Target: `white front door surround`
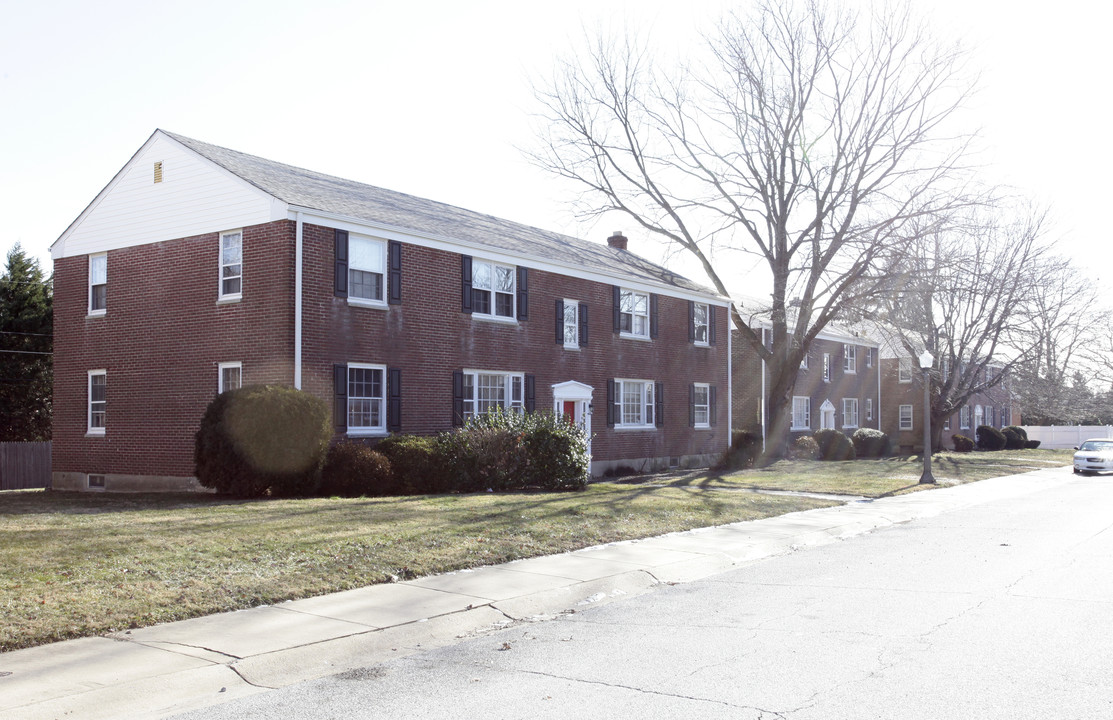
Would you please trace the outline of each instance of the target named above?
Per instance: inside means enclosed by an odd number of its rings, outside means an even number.
[[[588,439],[588,453],[590,459],[591,449],[591,423],[593,388],[588,385],[572,380],[552,385],[554,404],[553,409],[555,414],[559,416],[566,415],[576,424],[582,426]]]

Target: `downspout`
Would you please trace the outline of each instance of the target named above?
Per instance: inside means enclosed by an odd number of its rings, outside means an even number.
[[[882,423],[881,416],[883,403],[881,397],[881,386],[882,364],[880,356],[880,346],[878,349],[876,366],[877,378],[877,425],[877,429],[880,431],[882,427]]]
[[[733,432],[733,378],[732,374],[733,356],[732,344],[733,338],[733,332],[732,328],[733,322],[730,311],[731,307],[729,305],[725,308],[728,322],[727,345],[727,405],[728,409],[727,438],[727,453],[732,446]]]
[[[759,409],[761,421],[762,447],[764,453],[767,449],[767,418],[766,399],[767,395],[766,380],[766,360],[760,357],[761,367],[761,384],[759,400]]]
[[[303,300],[302,296],[303,278],[303,227],[302,212],[298,211],[296,217],[295,262],[295,291],[294,314],[294,387],[298,390],[302,389],[302,336],[303,332],[302,317]]]

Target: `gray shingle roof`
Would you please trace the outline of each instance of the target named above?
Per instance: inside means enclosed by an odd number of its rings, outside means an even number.
[[[630,252],[521,224],[442,203],[284,164],[195,140],[162,130],[164,134],[261,190],[291,205],[335,214],[357,220],[386,224],[421,235],[431,235],[459,241],[464,245],[503,251],[528,259],[536,259],[573,267],[580,266],[595,272],[668,285],[683,290],[713,295],[717,293]]]

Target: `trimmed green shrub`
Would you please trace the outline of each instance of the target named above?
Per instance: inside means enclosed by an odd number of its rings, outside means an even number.
[[[384,455],[389,460],[397,492],[401,494],[415,494],[447,492],[453,490],[453,482],[442,458],[437,438],[433,436],[403,435],[393,435],[381,440],[374,449]]]
[[[1028,440],[1025,444],[1025,449],[1035,449],[1039,448],[1041,441],[1039,440]]]
[[[717,469],[733,470],[753,467],[755,461],[762,449],[762,434],[749,431],[734,431],[731,446],[724,454],[716,465]]]
[[[974,449],[974,441],[964,435],[956,434],[951,437],[955,452],[972,452]]]
[[[978,448],[982,450],[992,451],[996,451],[1004,449],[1006,445],[1006,437],[1002,432],[988,425],[981,425],[976,428],[976,443]]]
[[[381,453],[362,443],[356,442],[341,442],[330,447],[321,475],[321,484],[319,493],[324,496],[340,496],[344,497],[377,496],[396,494],[396,485],[391,469],[390,461]]]
[[[885,433],[879,430],[870,428],[859,428],[852,434],[851,439],[857,457],[868,458],[878,458],[887,457],[892,454],[892,443],[890,437]]]
[[[820,449],[814,437],[804,435],[797,438],[793,443],[789,451],[789,455],[790,459],[799,460],[814,460],[820,458]]]
[[[195,437],[195,473],[202,486],[240,497],[285,496],[306,496],[314,494],[319,484],[321,469],[332,433],[330,409],[324,401],[310,394],[285,386],[250,386],[219,394],[206,409]]]
[[[1000,430],[1006,439],[1005,449],[1013,450],[1016,449],[1023,449],[1026,445],[1027,441],[1026,436],[1021,435],[1014,426],[1008,426]]]
[[[1029,440],[1026,430],[1020,426],[1011,425],[1003,427],[1002,431],[1012,430],[1016,433],[1025,441]]]
[[[821,460],[836,461],[855,460],[856,456],[855,447],[848,437],[840,431],[832,429],[819,429],[813,435],[819,449]]]

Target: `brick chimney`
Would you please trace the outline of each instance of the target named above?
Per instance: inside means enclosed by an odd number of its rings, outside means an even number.
[[[614,234],[607,239],[608,244],[610,247],[626,251],[628,239],[623,235],[621,231],[615,231]]]

